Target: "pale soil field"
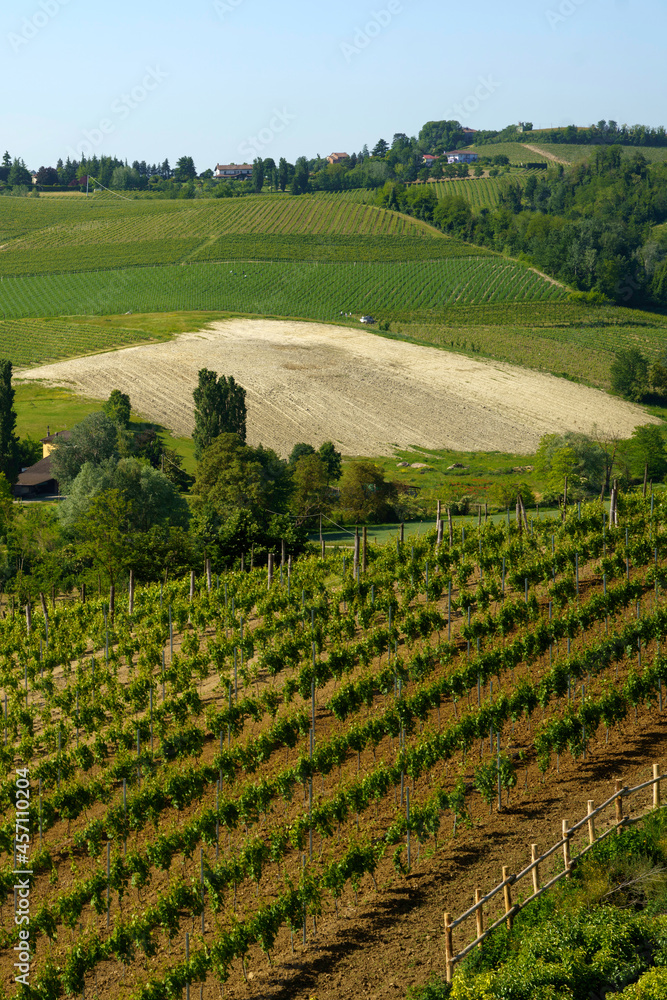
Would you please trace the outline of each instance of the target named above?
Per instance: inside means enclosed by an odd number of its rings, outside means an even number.
[[[134,411],[182,436],[192,434],[194,423],[193,393],[201,367],[232,376],[247,389],[248,443],[272,448],[285,457],[298,440],[318,445],[332,439],[345,455],[391,455],[396,447],[533,453],[543,434],[570,430],[629,436],[638,424],[658,422],[638,407],[566,380],[503,363],[469,359],[459,354],[381,337],[366,331],[308,322],[237,319],[216,323],[201,331],[183,334],[166,343],[138,346],[43,366],[21,373],[21,381],[41,380],[45,383],[68,387],[85,396],[104,400],[114,388],[129,394]]]

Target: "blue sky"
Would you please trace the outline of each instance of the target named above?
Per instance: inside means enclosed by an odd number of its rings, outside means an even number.
[[[288,157],[356,151],[398,131],[416,135],[425,121],[452,117],[473,128],[500,128],[513,121],[530,120],[538,127],[614,119],[621,123],[667,124],[664,106],[664,46],[667,10],[664,0],[519,0],[509,4],[491,0],[451,3],[440,0],[341,0],[329,5],[310,0],[142,0],[117,0],[110,4],[86,3],[82,0],[13,0],[0,11],[0,41],[6,86],[0,116],[0,146],[35,169],[82,150],[153,162],[191,154],[199,172],[220,162],[241,162],[256,155]]]

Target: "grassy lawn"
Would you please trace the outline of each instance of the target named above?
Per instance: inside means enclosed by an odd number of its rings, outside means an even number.
[[[47,426],[51,433],[71,428],[89,414],[101,410],[104,401],[78,396],[68,389],[48,387],[34,383],[15,385],[15,407],[17,415],[17,434],[22,438],[39,439],[47,435]],[[177,451],[183,459],[185,469],[193,474],[196,466],[194,456],[194,443],[191,438],[176,438],[164,428],[158,428],[167,448]],[[139,430],[143,422],[140,414],[133,414],[131,423]]]

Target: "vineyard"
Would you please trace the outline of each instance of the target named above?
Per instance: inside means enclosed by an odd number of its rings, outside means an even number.
[[[567,293],[524,266],[499,257],[489,256],[418,262],[301,263],[257,262],[194,263],[187,266],[144,267],[111,271],[104,270],[75,274],[6,277],[0,284],[0,309],[6,319],[71,315],[190,310],[211,310],[291,316],[323,320],[335,318],[342,312],[391,314],[404,309],[416,314],[456,304],[559,300]]]
[[[429,867],[448,843],[493,809],[511,817],[521,796],[528,802],[547,784],[557,798],[562,769],[605,754],[637,724],[645,730],[660,718],[667,664],[660,647],[667,634],[665,505],[652,497],[625,496],[616,525],[600,503],[570,509],[566,518],[484,522],[481,517],[412,540],[306,557],[292,564],[192,578],[83,600],[80,596],[8,612],[0,621],[1,679],[4,723],[0,876],[4,907],[11,907],[16,868],[29,870],[32,965],[26,997],[55,998],[65,993],[156,1000],[197,989],[201,997],[239,994],[241,981],[257,982],[262,996],[281,995],[284,973],[338,914],[353,918],[358,898]],[[6,982],[19,928],[6,919],[0,942]],[[33,849],[14,841],[16,787]],[[314,979],[282,996],[312,996]]]
[[[502,185],[502,178],[490,178],[458,179],[430,182],[438,199],[455,196],[464,198],[474,208],[494,208],[498,206],[500,193]]]
[[[70,357],[101,352],[138,343],[154,341],[161,338],[132,329],[104,328],[88,324],[69,323],[56,320],[47,321],[33,320],[0,320],[0,356],[10,358],[15,367],[25,367]]]
[[[5,242],[0,248],[0,274],[7,275],[89,271],[142,265],[179,263],[196,260],[425,260],[451,257],[484,256],[487,252],[450,239],[420,221],[383,209],[330,197],[267,196],[236,199],[208,200],[198,204],[142,201],[110,203],[96,197],[62,205],[60,222],[49,202],[44,213],[41,202],[31,204],[36,219],[29,219],[25,209],[17,211],[10,198],[0,200],[0,229]]]

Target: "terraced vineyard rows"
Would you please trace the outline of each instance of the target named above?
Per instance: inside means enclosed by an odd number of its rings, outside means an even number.
[[[13,806],[17,767],[31,776],[31,939],[36,958],[29,996],[49,998],[90,989],[152,1000],[199,982],[209,995],[237,969],[308,933],[311,919],[355,897],[362,883],[414,863],[416,846],[434,844],[484,802],[508,797],[517,783],[517,740],[529,765],[556,782],[560,756],[580,757],[593,741],[603,753],[605,734],[642,706],[662,699],[667,663],[659,647],[667,635],[667,610],[664,605],[667,511],[650,500],[628,497],[622,507],[620,528],[610,524],[600,503],[569,512],[567,520],[461,526],[450,544],[437,545],[434,534],[370,549],[368,572],[354,575],[349,555],[303,558],[267,586],[265,570],[230,574],[198,587],[191,603],[186,582],[138,590],[132,610],[117,603],[113,617],[103,601],[67,602],[33,615],[29,632],[23,615],[0,620],[0,674],[5,738],[0,750],[2,820],[0,826],[0,891],[11,894],[16,864]],[[18,928],[8,923],[0,942],[3,963],[11,963]],[[457,777],[463,766],[473,770],[472,781]],[[73,947],[68,928],[81,927]]]
[[[430,182],[438,198],[455,196],[464,198],[474,208],[495,208],[499,203],[499,194],[502,183],[502,178],[475,178],[471,179],[455,179],[443,181]]]
[[[334,263],[241,263],[237,261],[66,274],[5,278],[0,284],[0,308],[6,319],[73,315],[190,310],[228,311],[329,320],[344,312],[373,312],[391,316],[394,311],[409,310],[418,317],[421,310],[436,311],[450,304],[560,300],[567,293],[519,264],[491,256],[426,262]]]

